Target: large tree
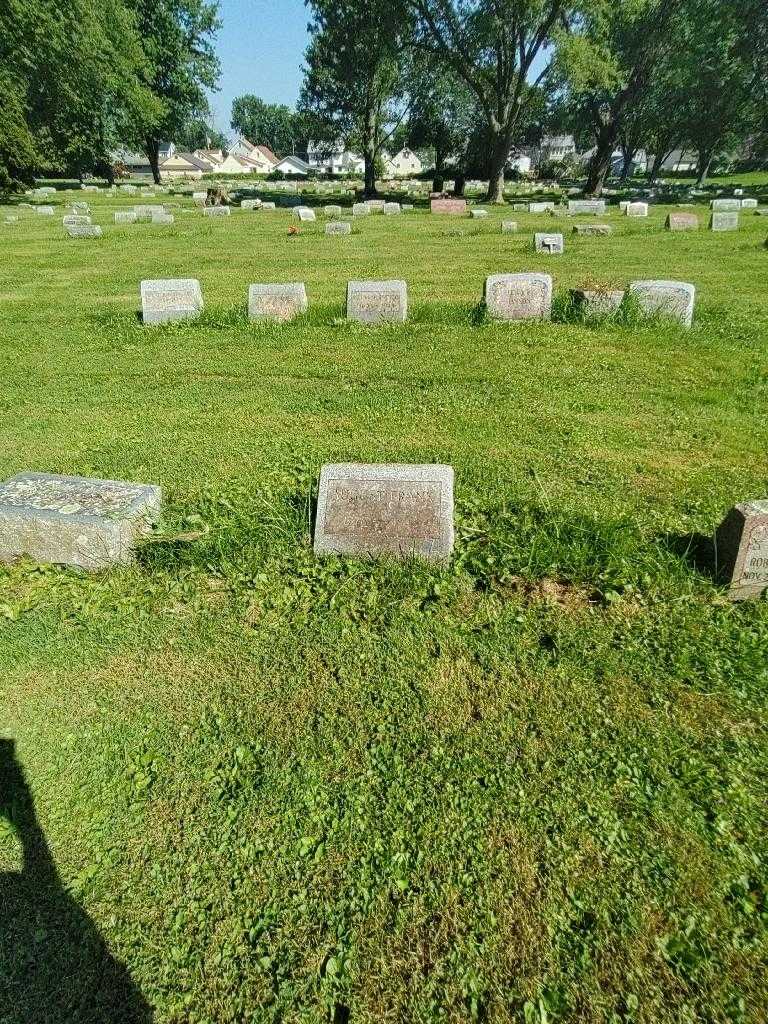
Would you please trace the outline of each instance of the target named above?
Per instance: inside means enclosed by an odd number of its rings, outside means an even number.
[[[246,94],[233,99],[231,118],[231,127],[253,143],[267,145],[278,155],[282,156],[295,151],[300,131],[297,115],[286,105],[268,103],[253,94]]]
[[[475,99],[464,82],[456,79],[450,71],[428,59],[416,59],[409,86],[412,97],[412,107],[407,128],[407,142],[415,149],[430,148],[434,154],[433,190],[443,191],[447,166],[463,168],[468,142],[478,122],[478,114]]]
[[[567,22],[577,8],[570,0],[410,0],[419,20],[418,45],[442,63],[464,82],[474,96],[485,118],[490,146],[488,174],[489,178],[488,202],[503,202],[504,169],[511,149],[526,112],[526,104],[538,93],[536,88],[546,76],[546,65],[534,76],[534,63],[546,53],[557,26]]]
[[[312,38],[305,56],[305,75],[300,104],[301,108],[314,122],[323,126],[322,137],[327,139],[339,137],[360,147],[365,163],[365,195],[375,195],[376,164],[391,134],[406,112],[405,94],[406,90],[405,61],[411,38],[411,24],[405,0],[307,0],[313,15],[310,27]]]
[[[144,49],[145,63],[141,78],[159,104],[159,110],[155,115],[135,120],[125,140],[143,148],[147,155],[155,181],[159,183],[159,148],[164,140],[172,141],[195,117],[204,117],[209,107],[204,88],[215,88],[220,67],[213,48],[213,38],[219,26],[217,1],[207,0],[126,0],[134,13]]]

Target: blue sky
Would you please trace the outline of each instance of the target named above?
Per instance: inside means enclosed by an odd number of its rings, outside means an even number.
[[[252,93],[269,102],[279,102],[293,106],[297,100],[302,78],[301,66],[308,39],[307,32],[309,13],[303,0],[220,0],[220,17],[223,25],[218,34],[216,46],[222,68],[218,91],[211,95],[215,126],[229,132],[232,98],[245,93]]]

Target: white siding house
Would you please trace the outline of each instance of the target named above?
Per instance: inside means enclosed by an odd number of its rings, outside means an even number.
[[[386,157],[384,161],[385,173],[386,177],[407,177],[416,176],[422,173],[423,169],[422,161],[419,158],[413,151],[407,148],[404,148],[392,157]]]

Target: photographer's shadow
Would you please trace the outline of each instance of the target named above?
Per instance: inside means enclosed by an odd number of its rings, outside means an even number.
[[[0,872],[0,1024],[150,1024],[154,1015],[123,965],[111,955],[99,932],[84,910],[65,892],[36,816],[29,788],[15,756],[13,741],[0,740],[0,818],[10,823],[20,842],[23,860],[22,871]]]

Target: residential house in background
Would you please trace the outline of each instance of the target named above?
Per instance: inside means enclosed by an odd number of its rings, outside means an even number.
[[[385,155],[384,160],[384,164],[385,176],[390,178],[401,177],[408,177],[417,176],[422,173],[424,168],[421,160],[413,151],[406,147],[402,149],[392,157]]]
[[[166,178],[183,178],[200,179],[203,174],[210,173],[215,169],[212,164],[199,158],[192,153],[175,153],[161,162],[159,166],[160,176]]]
[[[346,149],[342,140],[336,140],[335,142],[313,141],[308,142],[307,163],[312,169],[323,173],[338,174],[361,174],[364,169],[364,160],[358,155]]]
[[[239,136],[229,149],[229,156],[234,156],[246,162],[254,172],[267,174],[274,170],[278,162],[276,155],[266,145],[255,145],[243,136]]]
[[[231,151],[222,161],[215,170],[222,174],[249,174],[253,173],[255,169],[253,163],[246,158],[234,154]]]
[[[312,169],[307,162],[296,156],[292,155],[285,157],[277,163],[273,170],[288,175],[296,175],[300,176],[309,174]]]
[[[574,136],[569,134],[561,135],[545,135],[542,140],[539,151],[539,163],[554,162],[562,162],[576,157],[577,153]]]

